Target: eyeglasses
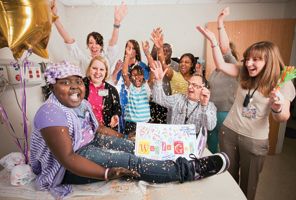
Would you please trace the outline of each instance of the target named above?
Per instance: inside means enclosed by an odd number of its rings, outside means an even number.
[[[192,86],[192,87],[196,89],[200,89],[204,87],[203,85],[199,85],[195,83],[189,82],[188,80],[188,87]]]

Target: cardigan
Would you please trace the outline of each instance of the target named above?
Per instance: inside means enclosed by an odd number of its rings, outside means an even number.
[[[111,121],[112,116],[117,115],[120,117],[122,113],[121,108],[119,96],[117,91],[115,87],[110,84],[106,82],[104,82],[104,89],[108,90],[108,94],[107,96],[103,96],[103,119],[105,126],[110,127],[109,124]],[[88,99],[89,93],[89,86],[90,82],[89,78],[85,77],[83,80],[86,88],[85,97],[86,101]],[[118,126],[117,126],[113,128],[114,130],[118,131]]]

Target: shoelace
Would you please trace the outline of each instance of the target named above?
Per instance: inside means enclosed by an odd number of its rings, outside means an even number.
[[[198,173],[197,179],[198,177],[198,179],[204,177],[209,171],[208,166],[209,168],[209,163],[207,163],[207,159],[198,159],[195,155],[191,153],[191,154],[188,156],[196,162],[194,162],[195,166],[195,172]]]

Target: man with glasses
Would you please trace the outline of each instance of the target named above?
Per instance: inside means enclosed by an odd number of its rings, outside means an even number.
[[[164,92],[162,86],[163,83],[162,80],[165,74],[159,62],[155,62],[155,65],[151,69],[155,76],[155,80],[153,89],[152,94],[154,102],[172,110],[171,119],[168,123],[171,124],[194,124],[196,127],[196,132],[198,132],[202,124],[209,130],[213,130],[216,125],[216,114],[217,110],[215,106],[212,102],[209,102],[210,95],[210,91],[206,88],[206,80],[200,75],[196,73],[192,75],[188,82],[187,94],[176,94],[167,96]]]

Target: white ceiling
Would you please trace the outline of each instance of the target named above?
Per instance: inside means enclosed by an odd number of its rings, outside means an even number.
[[[171,4],[194,4],[215,3],[220,4],[227,3],[239,3],[243,4],[250,3],[287,3],[294,0],[125,0],[126,4],[129,5],[150,5]],[[82,6],[101,5],[118,5],[123,1],[121,0],[58,0],[61,2],[66,6]]]

